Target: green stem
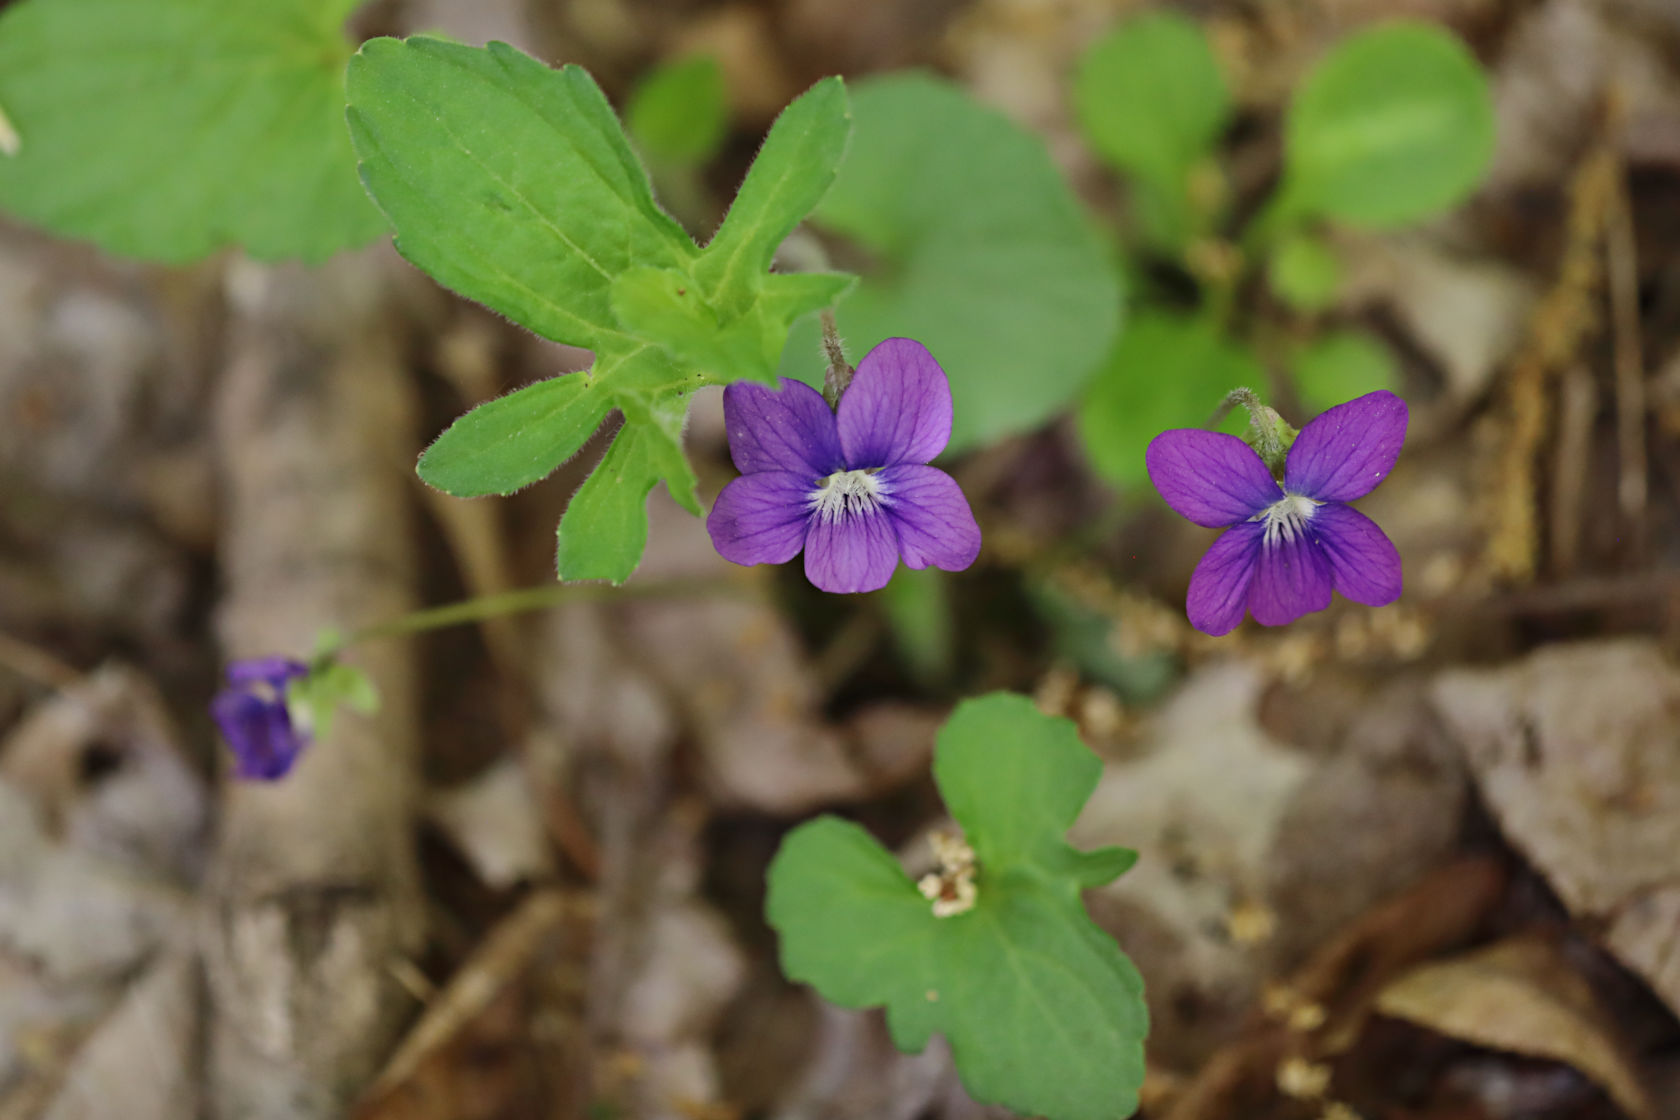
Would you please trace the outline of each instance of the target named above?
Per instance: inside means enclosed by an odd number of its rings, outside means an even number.
[[[320,658],[332,658],[351,646],[370,640],[405,636],[499,617],[581,602],[672,599],[718,595],[751,599],[758,597],[758,590],[739,581],[713,578],[654,581],[619,587],[603,584],[554,584],[502,592],[422,609],[356,629],[319,653]]]

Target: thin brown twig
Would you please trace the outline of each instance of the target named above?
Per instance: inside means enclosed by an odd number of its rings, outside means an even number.
[[[1300,1030],[1288,1020],[1260,1018],[1206,1062],[1166,1113],[1166,1120],[1213,1120],[1258,1113],[1278,1094],[1277,1070],[1288,1057],[1321,1062],[1345,1052],[1357,1036],[1383,987],[1412,965],[1468,940],[1501,896],[1508,877],[1502,863],[1490,857],[1467,857],[1431,872],[1402,893],[1372,907],[1317,949],[1278,991],[1292,1006],[1315,1008],[1317,1024]]]
[[[84,674],[55,655],[39,647],[0,632],[0,668],[6,668],[24,678],[53,689],[68,689],[82,682]]]
[[[1473,602],[1459,604],[1452,609],[1471,613],[1513,616],[1532,616],[1655,604],[1680,596],[1680,571],[1648,570],[1633,574],[1583,578],[1557,584],[1537,586]]]
[[[1494,468],[1484,561],[1491,576],[1513,582],[1527,582],[1535,576],[1539,543],[1535,465],[1548,423],[1547,379],[1573,357],[1597,322],[1593,298],[1604,280],[1599,248],[1620,167],[1619,144],[1621,113],[1618,101],[1608,100],[1600,140],[1577,168],[1570,184],[1567,238],[1556,278],[1530,318],[1526,341],[1510,366],[1504,393],[1505,430]]]
[[[1576,567],[1580,549],[1583,503],[1598,396],[1591,373],[1578,364],[1570,364],[1561,375],[1559,409],[1551,490],[1550,555],[1552,569],[1559,576],[1571,575]]]
[[[881,619],[873,612],[856,613],[839,629],[814,659],[811,672],[820,695],[831,696],[869,660],[881,636],[882,626]]]
[[[589,826],[584,820],[568,791],[551,781],[543,781],[540,791],[540,811],[546,830],[555,845],[589,883],[599,883],[602,872],[602,860],[599,844]]]
[[[1644,517],[1648,494],[1648,480],[1645,429],[1646,407],[1643,351],[1640,328],[1637,251],[1625,167],[1618,164],[1606,219],[1606,250],[1616,394],[1619,463],[1617,497],[1630,552],[1636,558],[1643,553]]]

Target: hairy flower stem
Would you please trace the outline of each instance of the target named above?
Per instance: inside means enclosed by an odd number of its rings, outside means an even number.
[[[833,311],[825,308],[821,313],[822,344],[828,364],[824,383],[823,395],[831,410],[837,410],[839,402],[855,374],[855,368],[848,363]]]
[[[317,659],[332,658],[353,645],[376,639],[407,636],[433,630],[573,603],[614,600],[641,600],[712,596],[754,597],[755,590],[736,581],[712,579],[675,579],[640,583],[619,587],[603,584],[551,584],[481,596],[418,610],[357,629],[319,652]]]
[[[1255,392],[1246,388],[1239,388],[1228,394],[1214,418],[1213,423],[1217,424],[1232,407],[1244,407],[1250,414],[1249,429],[1244,438],[1262,458],[1272,475],[1280,478],[1284,471],[1286,454],[1299,433],[1274,410],[1263,404]]]

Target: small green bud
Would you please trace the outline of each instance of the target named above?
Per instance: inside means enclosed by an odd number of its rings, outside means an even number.
[[[1241,406],[1250,412],[1250,425],[1243,439],[1256,450],[1272,474],[1279,477],[1283,474],[1286,454],[1298,435],[1298,431],[1280,416],[1277,411],[1263,404],[1256,393],[1246,388],[1241,388],[1231,392],[1226,399],[1227,406]]]

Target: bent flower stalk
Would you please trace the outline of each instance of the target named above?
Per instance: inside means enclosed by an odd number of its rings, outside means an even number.
[[[901,558],[909,568],[967,569],[979,553],[980,531],[964,495],[951,476],[927,463],[942,451],[950,439],[954,407],[946,375],[924,346],[908,338],[885,339],[865,356],[834,411],[812,387],[784,378],[779,390],[751,383],[730,384],[723,397],[731,456],[742,475],[723,488],[706,521],[715,548],[725,559],[744,565],[785,563],[804,551],[807,578],[822,591],[845,593],[877,590],[887,583]]]
[[[1398,599],[1402,585],[1401,561],[1395,546],[1373,521],[1345,504],[1370,492],[1389,474],[1398,458],[1408,422],[1408,406],[1390,391],[1374,392],[1329,409],[1302,428],[1287,452],[1281,487],[1255,449],[1233,435],[1193,429],[1170,430],[1155,437],[1145,454],[1149,477],[1170,507],[1199,526],[1226,529],[1194,570],[1187,598],[1187,614],[1194,627],[1216,637],[1232,631],[1248,612],[1263,626],[1281,625],[1329,606],[1333,591],[1368,606],[1383,606]]]

